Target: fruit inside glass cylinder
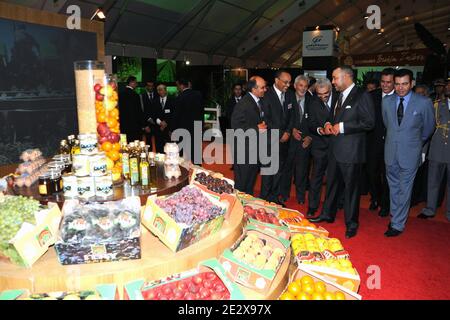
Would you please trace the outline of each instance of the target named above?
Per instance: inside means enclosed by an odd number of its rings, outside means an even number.
[[[230,293],[220,278],[213,272],[202,272],[190,277],[148,289],[144,289],[142,293],[144,299],[147,300],[230,300]]]
[[[121,179],[122,167],[118,165],[120,158],[120,126],[118,104],[118,97],[116,79],[112,76],[106,76],[103,82],[99,81],[94,85],[93,89],[95,92],[95,105],[97,125],[97,132],[98,140],[101,151],[105,152],[108,159],[112,161],[111,169],[113,178],[113,181],[118,181]]]

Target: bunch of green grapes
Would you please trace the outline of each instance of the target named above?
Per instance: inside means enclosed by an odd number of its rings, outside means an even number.
[[[40,203],[34,199],[21,196],[7,196],[4,201],[0,203],[0,250],[5,255],[11,257],[12,254],[11,247],[8,242],[15,236],[24,222],[34,224],[36,223],[34,213],[40,209]]]

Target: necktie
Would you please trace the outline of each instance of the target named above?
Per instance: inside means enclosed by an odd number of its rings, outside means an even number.
[[[259,109],[261,120],[264,120],[264,113],[262,109],[262,107],[261,100],[258,100],[257,105]]]
[[[163,98],[161,98],[161,104],[163,110],[165,106],[165,99]]]
[[[300,122],[302,121],[303,113],[302,107],[301,102],[302,104],[302,99],[300,99],[298,100],[299,112],[299,116]]]
[[[398,124],[400,125],[401,124],[404,113],[404,108],[403,104],[404,98],[402,98],[404,97],[400,98],[400,101],[397,111]]]
[[[336,106],[335,111],[335,118],[338,115],[341,110],[342,107],[343,93],[340,93],[339,96]]]

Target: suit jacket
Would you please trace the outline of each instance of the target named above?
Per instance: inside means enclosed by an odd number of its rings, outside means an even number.
[[[172,130],[171,125],[172,127],[172,116],[174,108],[175,100],[172,96],[166,96],[166,101],[163,109],[161,102],[161,97],[158,95],[153,101],[151,109],[151,113],[149,115],[153,120],[155,124],[155,134],[161,133],[161,130],[159,129],[159,125],[157,125],[157,119],[164,121],[168,124],[167,128],[164,130],[167,131]]]
[[[151,112],[152,107],[154,98],[158,96],[158,95],[153,92],[153,99],[149,98],[149,96],[147,93],[147,91],[145,91],[145,92],[141,94],[142,103],[143,105],[145,115],[146,114],[150,114]]]
[[[310,100],[308,111],[309,119],[309,130],[310,134],[313,139],[311,148],[312,150],[313,156],[324,156],[327,154],[330,140],[330,136],[322,136],[316,130],[329,120],[332,115],[333,109],[336,104],[338,98],[338,94],[336,91],[332,91],[331,100],[331,106],[329,109],[327,106],[321,99],[314,95]]]
[[[175,106],[173,114],[173,128],[175,129],[182,128],[187,130],[193,134],[194,130],[194,121],[202,121],[203,124],[204,117],[204,113],[203,100],[200,92],[195,90],[187,89],[178,95],[174,102]]]
[[[428,159],[432,161],[443,163],[450,163],[450,144],[449,133],[448,129],[450,128],[450,115],[448,99],[444,101],[440,101],[435,105],[436,111],[436,121],[437,125],[433,136],[432,137],[430,145]]]
[[[295,96],[289,90],[285,95],[285,99],[284,104],[285,105],[281,106],[280,100],[273,86],[270,86],[264,96],[263,101],[263,106],[264,116],[268,129],[278,129],[280,138],[286,132],[290,134],[292,133],[293,124],[294,118],[292,114],[294,111]]]
[[[139,95],[133,90],[127,87],[126,87],[119,96],[120,125],[122,133],[126,133],[128,137],[132,137],[137,138],[142,134],[142,128],[146,126],[146,122],[144,118]]]
[[[371,155],[375,153],[379,153],[384,151],[384,141],[386,129],[383,122],[382,111],[382,89],[377,89],[369,93],[374,101],[375,119],[375,125],[374,129],[368,132],[367,137],[368,143],[370,147],[368,151],[369,155]]]
[[[253,98],[250,94],[246,94],[235,106],[235,108],[231,117],[231,128],[235,130],[237,129],[241,129],[245,131],[249,130],[254,132],[257,136],[258,132],[258,124],[263,121],[260,111],[257,104]],[[234,150],[235,148],[235,164],[237,160],[236,156],[236,152],[242,150],[242,145],[244,147],[246,158],[248,158],[250,154],[257,157],[258,151],[257,143],[249,143],[247,140],[244,145],[236,140]]]
[[[231,119],[232,114],[234,110],[234,108],[236,104],[236,99],[234,95],[230,97],[231,98],[227,101],[226,108],[226,115],[227,119]],[[241,98],[242,99],[243,95]]]
[[[342,110],[336,116],[330,114],[329,122],[332,124],[343,122],[344,130],[344,134],[341,133],[336,136],[330,136],[330,145],[329,152],[332,152],[338,162],[352,164],[358,164],[366,162],[366,138],[367,132],[373,129],[375,124],[375,118],[373,102],[369,94],[364,90],[354,86],[348,95],[345,101],[342,102]]]
[[[430,99],[412,92],[411,97],[407,106],[400,127],[398,124],[396,94],[385,97],[382,102],[383,121],[386,128],[385,151],[385,161],[386,165],[391,165],[398,161],[401,168],[414,168],[419,166],[421,162],[421,155],[423,145],[433,132],[435,128],[434,110]]]

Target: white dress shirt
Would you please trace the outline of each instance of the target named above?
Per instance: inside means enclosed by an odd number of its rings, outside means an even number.
[[[391,92],[386,94],[387,93],[382,92],[382,98],[386,97],[384,96],[389,96],[393,94],[395,90],[393,89]]]
[[[273,86],[276,93],[280,102],[281,105],[282,103],[282,98],[281,100],[282,91],[280,91],[275,85]]]
[[[167,96],[163,97],[160,97],[160,101],[161,105],[164,105],[164,107],[167,99]],[[156,122],[159,126],[161,124],[161,120],[158,118],[156,121]]]

